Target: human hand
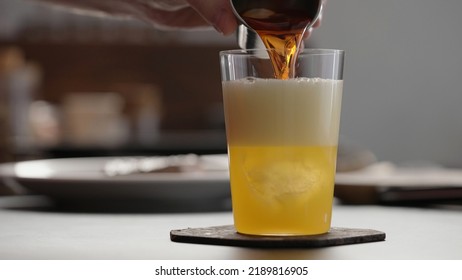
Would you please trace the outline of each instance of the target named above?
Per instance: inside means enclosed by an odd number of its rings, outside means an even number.
[[[236,30],[238,23],[233,11],[229,0],[40,0],[42,1],[55,3],[64,6],[116,16],[129,17],[145,21],[160,29],[194,29],[208,27],[212,26],[219,32],[225,35],[230,35]],[[320,24],[322,15],[321,15],[312,28],[317,28]],[[306,31],[305,37],[308,37],[312,29]],[[323,0],[324,4],[327,0]]]
[[[62,7],[66,7],[72,10],[77,10],[82,13],[95,13],[98,15],[106,15],[118,17],[126,17],[144,21],[159,29],[192,29],[203,28],[212,26],[219,32],[225,35],[229,35],[235,31],[237,27],[237,21],[233,13],[229,0],[38,0],[40,1],[52,3]]]
[[[236,30],[238,24],[236,18],[233,13],[229,0],[145,0],[139,2],[142,13],[139,14],[142,19],[160,28],[197,28],[211,26],[224,35],[228,35],[232,33]]]
[[[208,26],[213,26],[219,32],[225,35],[229,35],[236,30],[238,23],[236,18],[233,13],[231,5],[229,0],[140,0],[148,5],[144,15],[145,20],[159,27],[163,28],[167,27],[190,28]],[[321,26],[322,15],[322,11],[314,24],[304,33],[306,39],[311,35],[313,29]],[[322,0],[325,7],[326,0]]]
[[[322,8],[320,12],[318,17],[311,27],[306,30],[305,31],[304,35],[304,39],[306,39],[310,37],[314,29],[320,27],[321,25],[323,14],[324,9],[326,5],[327,0],[322,0]]]

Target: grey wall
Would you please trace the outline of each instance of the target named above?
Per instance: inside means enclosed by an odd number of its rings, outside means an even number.
[[[462,0],[391,0],[381,1],[359,0],[328,0],[322,26],[314,32],[311,41],[316,47],[346,49],[345,83],[341,133],[344,138],[372,149],[380,159],[398,162],[417,160],[431,160],[446,164],[462,164]]]

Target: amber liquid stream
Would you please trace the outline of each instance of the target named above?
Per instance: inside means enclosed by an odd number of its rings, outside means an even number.
[[[244,11],[239,11],[243,19],[252,29],[256,31],[269,51],[269,55],[274,69],[275,78],[280,79],[287,79],[295,77],[295,64],[301,45],[303,39],[303,35],[307,27],[313,20],[317,14],[319,3],[318,1],[307,1],[303,7],[285,7],[289,4],[280,4],[285,2],[275,0],[268,0],[261,4],[264,8],[258,6],[250,7]]]

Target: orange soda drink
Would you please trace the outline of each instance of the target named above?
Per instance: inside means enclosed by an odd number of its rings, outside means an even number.
[[[302,77],[285,80],[266,78],[245,77],[232,80],[223,80],[222,84],[229,160],[232,202],[235,228],[239,233],[255,235],[310,235],[326,233],[330,229],[339,129],[343,81],[339,79],[311,78]]]

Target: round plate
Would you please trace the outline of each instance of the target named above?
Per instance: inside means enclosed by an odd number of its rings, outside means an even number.
[[[0,176],[6,184],[24,188],[32,192],[60,199],[72,200],[87,199],[110,200],[135,200],[182,201],[220,199],[230,198],[229,177],[226,164],[226,155],[200,156],[190,155],[187,156],[163,157],[111,157],[89,158],[55,159],[37,160],[6,164],[0,166]],[[116,166],[120,169],[115,171],[108,170],[108,166]]]

